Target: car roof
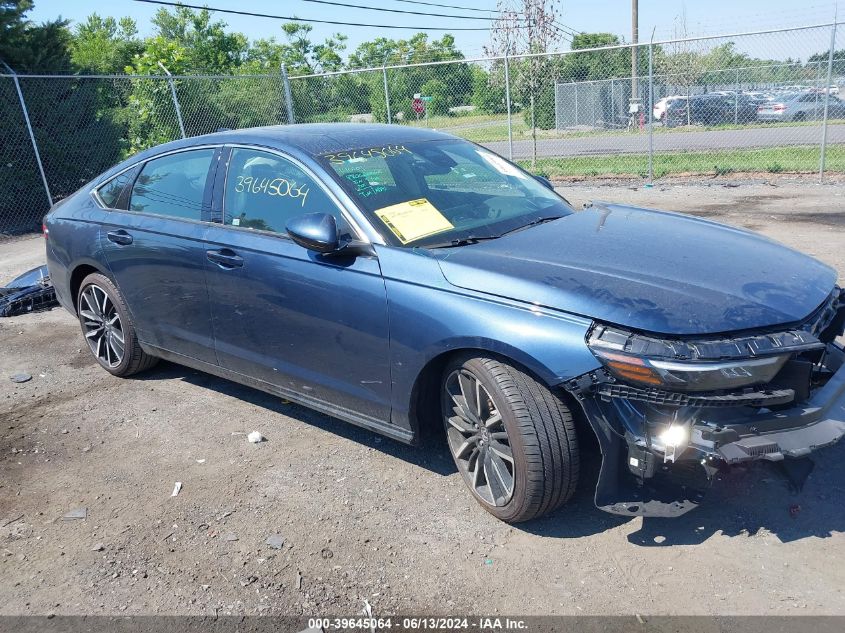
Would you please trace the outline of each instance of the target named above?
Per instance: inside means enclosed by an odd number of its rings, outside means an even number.
[[[241,144],[261,146],[283,150],[295,155],[315,156],[352,149],[371,148],[434,140],[461,140],[454,136],[430,129],[398,125],[351,123],[323,123],[282,125],[228,130],[176,140],[141,151],[102,173],[83,187],[98,186],[132,165],[146,161],[168,152],[202,146],[226,144]]]
[[[351,123],[328,123],[310,124],[281,125],[222,131],[172,142],[149,150],[153,155],[162,151],[207,144],[238,143],[262,145],[279,149],[292,149],[313,156],[357,148],[382,146],[433,140],[452,140],[456,137],[429,129],[398,125]]]

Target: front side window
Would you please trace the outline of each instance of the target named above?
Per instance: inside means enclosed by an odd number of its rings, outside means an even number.
[[[206,182],[215,149],[208,149],[184,151],[148,161],[144,166],[133,187],[129,205],[130,210],[183,219],[201,220]]]
[[[391,244],[413,246],[438,246],[476,239],[491,239],[536,221],[569,215],[572,211],[563,199],[522,169],[484,148],[459,140],[436,140],[353,149],[321,155],[324,164],[367,214],[372,224]]]
[[[329,213],[341,224],[341,212],[317,183],[302,170],[291,162],[277,155],[258,150],[233,148],[229,162],[224,197],[224,224],[232,226],[281,233],[285,233],[287,224],[292,218],[309,213]]]

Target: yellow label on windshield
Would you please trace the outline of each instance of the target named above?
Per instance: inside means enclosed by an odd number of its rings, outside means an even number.
[[[427,199],[422,198],[393,205],[376,210],[375,214],[382,220],[403,244],[455,228]]]

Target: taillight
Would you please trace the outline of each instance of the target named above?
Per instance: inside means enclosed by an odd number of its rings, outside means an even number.
[[[42,223],[42,229],[43,235],[45,239],[48,239],[49,234],[49,230],[46,224],[47,223]]]

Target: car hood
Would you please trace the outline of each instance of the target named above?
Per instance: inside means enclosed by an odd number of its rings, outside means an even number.
[[[597,204],[591,208],[487,242],[436,251],[445,279],[454,286],[564,311],[642,331],[677,335],[712,334],[782,325],[803,321],[828,297],[835,285],[837,273],[823,263],[754,233],[679,214],[608,204]]]

